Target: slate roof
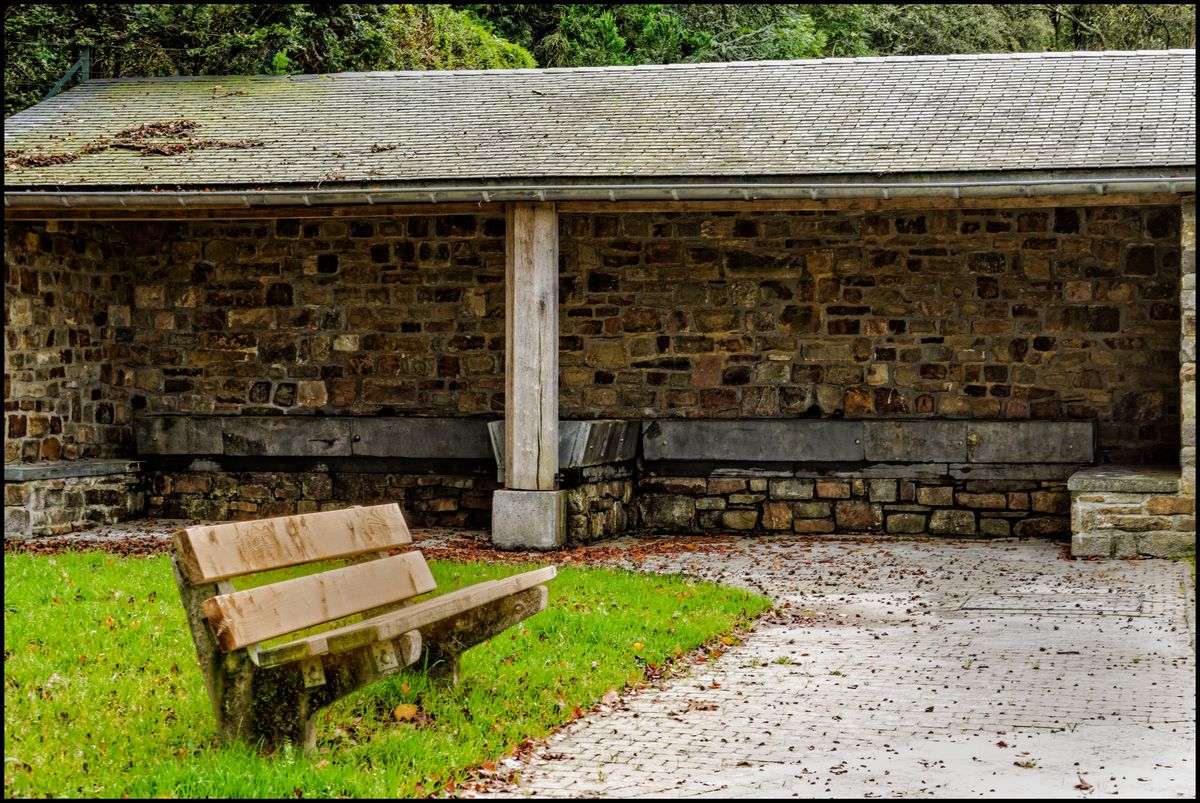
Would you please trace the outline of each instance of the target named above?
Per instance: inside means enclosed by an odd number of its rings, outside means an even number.
[[[1195,50],[1178,51],[935,56],[537,70],[379,73],[291,76],[149,78],[90,81],[5,120],[6,188],[228,188],[384,186],[413,182],[475,182],[561,178],[621,180],[912,175],[971,172],[1190,167],[1195,163]],[[262,142],[251,148],[200,148],[176,155],[146,155],[124,148],[101,149],[64,164],[7,168],[12,155],[71,153],[140,125],[169,120],[193,120],[198,126],[188,135],[158,141]]]

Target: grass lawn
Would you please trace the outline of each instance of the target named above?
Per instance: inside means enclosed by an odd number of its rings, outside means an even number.
[[[94,550],[53,555],[6,554],[4,561],[5,797],[18,797],[408,797],[439,794],[468,780],[471,768],[489,767],[531,738],[539,738],[593,706],[607,691],[638,684],[668,661],[743,624],[770,607],[767,598],[678,576],[648,576],[617,570],[562,567],[550,586],[549,608],[463,655],[461,684],[453,689],[431,687],[420,673],[401,672],[338,702],[319,715],[317,752],[309,756],[289,749],[267,756],[240,745],[218,747],[213,743],[214,721],[167,558],[118,557]],[[440,591],[515,573],[529,567],[431,561]]]

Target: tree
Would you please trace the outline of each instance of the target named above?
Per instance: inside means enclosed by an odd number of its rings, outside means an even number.
[[[534,67],[534,58],[521,47],[498,38],[476,17],[443,4],[15,4],[5,7],[5,116],[35,103],[69,70],[83,45],[92,46],[92,77],[306,73],[404,69],[453,69]]]
[[[938,4],[872,5],[867,12],[870,49],[880,55],[922,55],[960,53],[1039,52],[1054,49],[1054,29],[1048,16],[1037,6],[1023,5]]]
[[[1196,43],[1196,28],[1195,5],[1187,4],[1043,4],[1038,7],[1049,17],[1054,28],[1057,49],[1072,50],[1118,50],[1194,48]]]

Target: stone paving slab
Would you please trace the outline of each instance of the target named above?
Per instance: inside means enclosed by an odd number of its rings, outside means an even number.
[[[1062,544],[1040,541],[866,541],[747,537],[733,556],[648,556],[638,570],[686,573],[766,592],[781,606],[740,645],[681,679],[629,696],[611,713],[587,716],[552,736],[545,748],[522,765],[519,783],[480,796],[513,797],[1180,797],[1195,797],[1194,591],[1186,565],[1157,560],[1106,562],[1070,561]]]

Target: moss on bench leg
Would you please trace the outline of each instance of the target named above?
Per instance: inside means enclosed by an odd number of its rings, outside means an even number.
[[[548,589],[544,586],[538,586],[465,611],[451,618],[422,627],[423,659],[421,664],[435,681],[451,685],[457,684],[459,677],[459,656],[466,650],[498,634],[544,609],[548,601]]]

